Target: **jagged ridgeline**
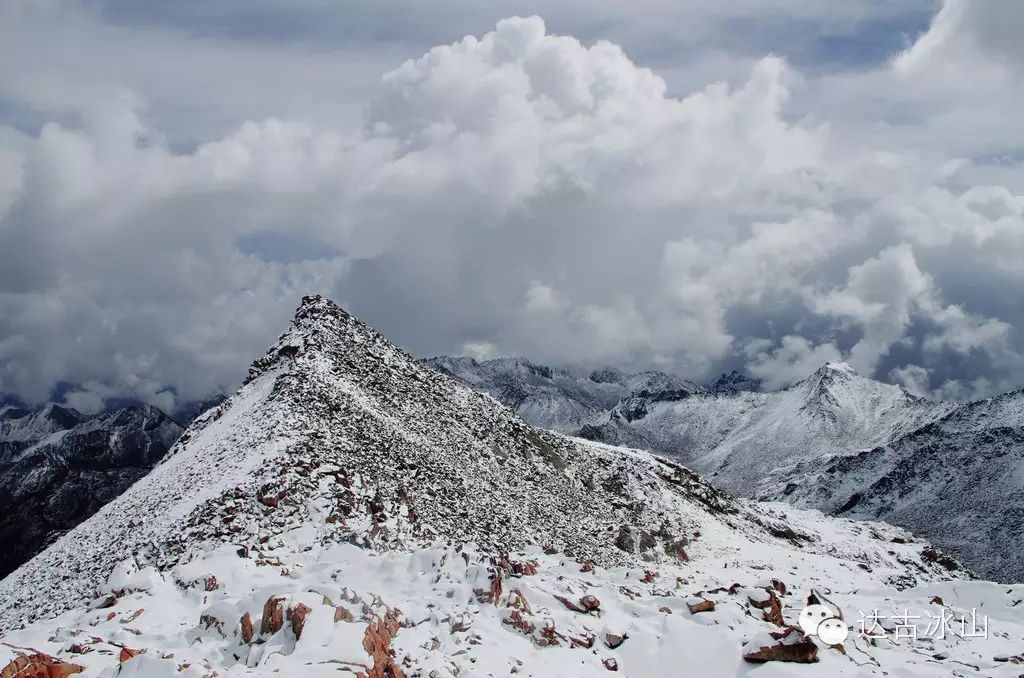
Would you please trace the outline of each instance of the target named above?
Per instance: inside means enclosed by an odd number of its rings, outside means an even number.
[[[574,557],[609,564],[646,559],[685,558],[685,547],[708,512],[741,512],[732,501],[684,468],[646,455],[586,444],[532,428],[500,403],[424,366],[326,298],[305,297],[291,326],[251,368],[246,382],[234,396],[197,419],[152,473],[0,584],[5,620],[51,614],[87,601],[117,562],[130,558],[168,568],[194,552],[230,543],[244,554],[279,534],[298,532],[309,546],[348,541],[374,550],[432,542],[472,542],[496,551],[532,545],[549,546]]]

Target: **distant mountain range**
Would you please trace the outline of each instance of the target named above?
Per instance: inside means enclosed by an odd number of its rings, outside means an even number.
[[[704,386],[654,371],[632,376],[607,369],[584,375],[516,358],[485,361],[443,357],[424,361],[511,406],[529,422],[583,438],[663,453],[699,472],[721,489],[743,496],[789,502],[833,513],[886,520],[915,531],[954,553],[985,576],[1024,581],[1024,547],[1012,536],[1024,533],[1024,394],[1020,391],[973,403],[934,402],[912,395],[903,388],[864,377],[842,363],[826,364],[802,381],[780,391],[760,393],[757,382],[735,371]]]
[[[85,415],[69,407],[53,403],[31,408],[9,401],[0,406],[0,542],[5,546],[0,553],[0,578],[12,571],[55,539],[87,518],[146,474],[168,451],[196,413],[224,398],[207,403],[191,405],[179,422],[153,406],[135,405],[93,415]]]

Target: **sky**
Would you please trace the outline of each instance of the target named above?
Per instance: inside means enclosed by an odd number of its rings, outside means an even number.
[[[88,412],[125,397],[167,408],[236,388],[250,362],[285,328],[302,294],[323,292],[415,354],[522,355],[546,363],[665,370],[700,380],[737,367],[777,388],[801,379],[826,361],[845,360],[860,372],[932,398],[973,399],[1024,386],[1024,134],[1024,14],[1015,0],[845,0],[734,0],[723,2],[569,0],[511,1],[182,0],[174,3],[118,0],[0,0],[0,392],[41,403],[59,391],[68,404]]]

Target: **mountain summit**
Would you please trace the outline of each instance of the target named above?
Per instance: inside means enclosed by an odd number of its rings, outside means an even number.
[[[884,608],[902,588],[901,603],[920,614],[935,596],[1007,611],[1024,590],[971,582],[961,565],[909,534],[885,525],[839,520],[785,506],[731,499],[683,467],[642,452],[598,444],[532,428],[494,399],[424,366],[326,298],[306,297],[289,329],[256,361],[240,391],[197,419],[150,474],[0,583],[0,671],[42,666],[51,675],[193,678],[240,674],[398,678],[485,675],[661,675],[681,665],[699,665],[715,676],[747,675],[746,663],[783,659],[819,663],[818,676],[844,675],[849,657],[789,629],[806,600],[827,588],[838,610]],[[955,639],[935,641],[933,676],[946,675],[949,661],[1009,653],[1024,626],[1004,621],[1006,632],[967,649]],[[880,676],[918,658],[913,647],[885,646],[861,673]],[[654,376],[635,395],[661,393],[661,402],[686,402],[694,394]]]
[[[324,297],[306,297],[297,311],[292,325],[264,355],[252,363],[245,385],[234,396],[197,419],[153,472],[0,585],[0,621],[49,614],[86,601],[119,561],[132,557],[164,568],[173,566],[188,551],[230,543],[254,550],[267,540],[300,527],[309,528],[309,546],[348,542],[374,549],[433,542],[474,543],[495,552],[537,544],[605,564],[662,557],[677,558],[697,527],[697,515],[705,510],[728,511],[731,501],[683,468],[639,453],[627,456],[533,429],[503,406],[418,363],[379,334]]]

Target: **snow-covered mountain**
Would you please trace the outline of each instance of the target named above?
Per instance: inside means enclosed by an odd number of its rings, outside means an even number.
[[[845,364],[827,364],[798,384],[777,392],[759,392],[760,382],[735,371],[704,386],[656,371],[630,375],[607,369],[585,376],[567,370],[538,365],[521,358],[484,361],[448,357],[426,360],[426,364],[451,374],[476,390],[488,393],[515,410],[530,424],[610,444],[646,449],[668,455],[710,477],[718,487],[743,496],[763,497],[782,471],[792,465],[829,454],[848,454],[892,441],[946,414],[954,406],[915,397],[900,387],[862,377]]]
[[[150,474],[0,583],[1,646],[23,664],[76,663],[86,676],[351,675],[373,678],[481,676],[514,673],[521,676],[660,675],[692,666],[711,676],[749,675],[751,664],[783,658],[817,665],[770,670],[775,676],[949,676],[967,661],[997,676],[1024,636],[1024,622],[1015,611],[1024,589],[968,581],[960,564],[896,527],[831,518],[784,505],[732,499],[684,468],[651,455],[534,429],[492,398],[424,366],[325,298],[305,297],[291,328],[251,367],[248,380],[234,396],[197,419]],[[911,644],[883,617],[880,642],[851,637],[840,652],[790,627],[810,595],[854,623],[859,612],[915,610],[925,634],[924,611],[945,609],[954,621],[982,605],[1000,632],[978,639],[950,634]]]
[[[665,398],[658,394],[627,397],[612,410],[606,422],[581,429],[580,436],[607,442],[644,448],[667,454],[711,478],[716,485],[737,495],[757,497],[772,496],[772,484],[778,475],[794,464],[818,459],[825,455],[842,455],[885,444],[944,416],[953,405],[929,401],[912,395],[900,387],[862,377],[843,363],[825,365],[806,379],[778,392],[698,393],[686,398]]]
[[[71,408],[50,404],[34,409],[9,406],[0,409],[0,540],[5,547],[0,554],[0,576],[6,575],[59,536],[85,519],[144,475],[170,448],[182,431],[181,427],[158,409],[147,406],[126,408],[88,417]]]
[[[827,364],[801,382],[775,393],[728,389],[728,383],[747,383],[741,374],[724,375],[705,390],[628,393],[602,417],[596,414],[575,433],[589,439],[661,452],[700,472],[718,487],[742,496],[791,502],[796,505],[861,518],[881,519],[906,527],[954,553],[982,574],[1005,581],[1024,581],[1024,550],[1016,536],[1024,533],[1024,458],[1024,391],[973,403],[961,404],[930,401],[913,396],[900,387],[862,377],[844,364]],[[557,384],[547,384],[546,399],[558,403]],[[530,421],[531,411],[525,408],[519,411]],[[503,392],[487,389],[501,400]]]
[[[642,393],[676,393],[682,395],[705,391],[703,386],[656,370],[629,374],[608,367],[587,373],[565,368],[554,368],[534,363],[524,358],[502,358],[480,361],[467,357],[442,356],[423,360],[424,364],[456,378],[477,391],[488,393],[515,411],[532,425],[564,433],[576,433],[584,425],[598,424],[607,419],[608,412],[627,396]]]
[[[805,463],[790,471],[782,495],[795,504],[856,517],[876,518],[903,525],[956,553],[982,574],[1012,581],[1024,581],[1024,545],[1019,537],[1024,533],[1024,391],[1016,391],[985,400],[958,405],[938,421],[903,436],[891,444],[860,451],[856,455],[821,459]]]

